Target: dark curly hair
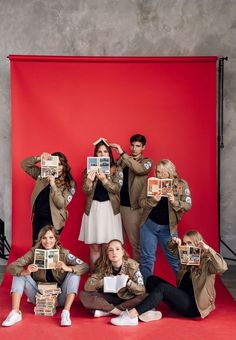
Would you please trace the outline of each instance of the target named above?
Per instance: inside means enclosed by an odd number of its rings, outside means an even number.
[[[71,173],[71,168],[65,155],[61,152],[58,151],[51,154],[54,156],[58,156],[60,162],[62,166],[63,164],[63,171],[64,175],[63,175],[65,182],[65,183],[67,187],[71,187],[71,181],[74,181],[75,184],[75,181],[72,176]]]

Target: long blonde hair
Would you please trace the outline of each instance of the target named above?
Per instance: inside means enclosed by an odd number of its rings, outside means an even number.
[[[50,225],[45,225],[40,231],[38,235],[38,239],[37,239],[35,244],[34,247],[35,249],[39,249],[43,248],[42,244],[42,240],[45,235],[48,231],[51,231],[56,239],[55,246],[54,248],[59,248],[61,245],[59,238],[59,235],[57,231],[54,226]]]
[[[95,267],[94,272],[98,273],[101,278],[102,278],[107,275],[112,275],[112,264],[108,256],[108,249],[111,243],[114,242],[118,242],[121,246],[124,253],[123,258],[125,260],[127,260],[129,257],[125,249],[124,250],[124,246],[121,241],[117,239],[113,239],[102,248],[102,252],[100,256],[96,261],[95,263]]]
[[[196,247],[200,241],[204,241],[205,242],[202,235],[197,231],[192,229],[193,230],[190,230],[184,233],[183,237],[181,238],[184,238],[186,236],[190,238],[193,242]]]
[[[163,159],[159,160],[155,167],[155,176],[156,174],[156,168],[160,165],[162,165],[168,173],[170,178],[174,179],[178,179],[179,177],[179,175],[173,162],[168,159]]]

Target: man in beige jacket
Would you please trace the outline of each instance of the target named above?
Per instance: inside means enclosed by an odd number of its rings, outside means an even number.
[[[130,148],[131,152],[129,156],[119,144],[113,143],[109,145],[119,154],[118,164],[123,168],[123,185],[120,193],[121,201],[121,205],[120,209],[123,226],[126,232],[131,245],[133,254],[132,255],[133,259],[139,262],[140,258],[139,230],[142,211],[138,203],[139,197],[144,185],[146,185],[146,178],[151,169],[152,161],[150,158],[144,158],[143,154],[146,144],[146,137],[140,134],[135,134],[130,139]]]

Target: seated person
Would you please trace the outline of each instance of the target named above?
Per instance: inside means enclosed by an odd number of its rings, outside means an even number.
[[[61,288],[61,293],[58,298],[58,305],[64,308],[61,314],[61,326],[71,326],[70,313],[70,309],[78,290],[81,275],[87,272],[89,268],[87,264],[73,255],[66,249],[62,247],[59,240],[59,236],[55,228],[51,225],[47,225],[40,230],[37,242],[34,247],[30,249],[27,253],[9,265],[6,270],[9,273],[13,276],[11,291],[12,303],[12,309],[5,320],[3,321],[2,326],[11,326],[22,320],[22,314],[20,310],[20,303],[23,292],[25,292],[28,298],[28,301],[35,304],[36,300],[36,295],[38,292],[37,282],[57,282],[59,287]],[[59,261],[55,264],[55,269],[39,269],[37,265],[34,262],[34,257],[35,249],[43,249],[47,250],[54,249],[59,249]]]
[[[115,239],[110,241],[104,248],[102,254],[95,263],[95,270],[85,283],[84,290],[80,292],[80,299],[85,308],[94,311],[94,316],[96,317],[109,315],[110,314],[119,315],[128,308],[132,308],[145,298],[145,288],[142,275],[139,270],[139,265],[136,261],[129,258],[121,242],[121,241]],[[104,292],[104,278],[109,277],[116,276],[121,274],[125,279],[124,286],[117,291],[117,293],[112,293]]]
[[[178,238],[173,238],[169,244],[169,248],[174,254],[178,255],[178,247],[182,243],[186,245],[197,247],[201,249],[200,265],[181,265],[177,277],[177,287],[158,277],[154,276],[150,276],[147,281],[146,289],[149,294],[143,301],[130,310],[124,312],[118,317],[111,319],[111,323],[119,326],[132,325],[134,326],[138,324],[138,318],[144,321],[149,321],[159,319],[159,315],[154,315],[160,312],[152,310],[163,301],[172,309],[181,316],[192,318],[197,317],[205,318],[209,313],[215,309],[215,299],[216,295],[214,286],[216,274],[220,274],[227,270],[227,265],[221,255],[216,252],[204,242],[202,235],[198,231],[190,230],[183,235],[183,242]]]

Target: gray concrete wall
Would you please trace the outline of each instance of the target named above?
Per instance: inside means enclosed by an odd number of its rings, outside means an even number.
[[[224,120],[225,147],[222,153],[222,184],[221,233],[222,237],[235,251],[236,237],[236,211],[235,207],[236,199],[236,141],[235,137],[236,125],[236,103],[234,99],[236,88],[236,0],[230,0],[60,0],[0,0],[0,143],[1,147],[0,154],[1,175],[0,180],[0,216],[5,222],[8,240],[11,236],[11,127],[9,77],[9,63],[6,57],[10,54],[80,55],[155,56],[228,55],[229,59],[225,66],[225,95]],[[222,253],[226,255],[230,255],[223,246]]]

